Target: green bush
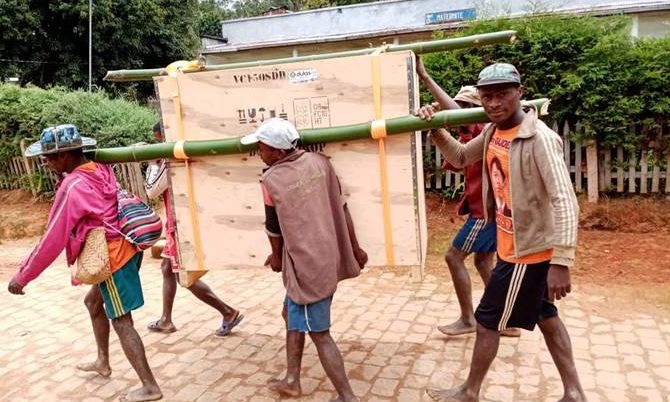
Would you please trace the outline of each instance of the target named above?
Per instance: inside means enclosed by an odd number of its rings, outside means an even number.
[[[511,29],[517,31],[518,39],[514,44],[498,45],[426,55],[424,59],[426,67],[439,84],[450,94],[455,94],[460,86],[474,83],[478,73],[484,66],[494,62],[508,62],[516,65],[522,75],[527,98],[548,97],[552,99],[548,121],[568,122],[572,127],[578,122],[584,129],[580,139],[595,139],[603,145],[622,146],[631,149],[642,146],[663,150],[668,148],[668,118],[670,114],[670,49],[670,38],[654,39],[635,39],[630,37],[630,18],[620,16],[601,18],[586,16],[570,17],[548,16],[477,22],[455,35],[460,36]],[[422,101],[429,102],[430,94],[423,90]],[[659,127],[665,127],[665,136],[660,134]]]
[[[42,129],[54,125],[68,123],[76,124],[83,135],[95,137],[100,147],[110,147],[123,146],[142,141],[153,142],[152,127],[159,118],[157,112],[152,109],[124,99],[111,99],[103,92],[68,91],[62,88],[55,88],[47,90],[35,87],[20,87],[13,85],[0,85],[0,159],[5,160],[9,157],[20,155],[19,143],[22,138],[37,139]]]

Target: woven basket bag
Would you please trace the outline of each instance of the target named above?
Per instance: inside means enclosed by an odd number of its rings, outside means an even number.
[[[98,284],[103,282],[111,276],[111,270],[108,246],[105,236],[105,229],[102,227],[91,229],[88,233],[83,247],[78,257],[74,275],[76,279],[86,284]]]

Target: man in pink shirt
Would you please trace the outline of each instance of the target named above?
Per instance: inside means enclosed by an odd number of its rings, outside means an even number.
[[[95,140],[81,136],[74,125],[67,124],[45,129],[37,142],[31,145],[26,151],[27,157],[42,156],[48,168],[62,178],[49,214],[46,233],[9,283],[8,289],[11,294],[23,295],[25,286],[38,277],[65,250],[68,265],[72,266],[78,258],[90,230],[101,227],[105,230],[112,276],[104,282],[92,286],[84,300],[92,322],[98,353],[96,362],[76,366],[81,370],[93,372],[105,377],[110,376],[109,347],[110,321],[120,340],[124,353],[141,380],[143,386],[127,393],[123,399],[127,401],[151,401],[161,399],[162,394],[147,361],[142,341],[134,327],[131,311],[142,306],[144,302],[139,276],[142,254],[120,234],[118,222],[118,184],[110,166],[87,161],[82,147],[95,145]]]

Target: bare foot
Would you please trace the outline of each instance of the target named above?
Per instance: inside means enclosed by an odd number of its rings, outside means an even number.
[[[584,391],[578,391],[575,396],[567,395],[566,395],[557,402],[587,402],[587,399],[583,392]]]
[[[76,365],[76,369],[86,372],[95,372],[101,376],[105,377],[109,377],[111,374],[111,368],[107,363],[107,365],[100,363],[98,361],[91,363],[85,363]]]
[[[159,388],[154,388],[143,387],[130,391],[124,396],[120,398],[120,401],[125,402],[136,402],[153,401],[162,399],[162,394]]]
[[[442,389],[430,388],[426,390],[427,395],[434,401],[443,402],[477,402],[479,401],[478,397],[469,397],[459,388],[444,390]]]
[[[437,329],[444,334],[449,336],[464,335],[462,334],[474,333],[476,330],[476,326],[473,324],[469,324],[465,323],[462,319],[458,319],[458,320],[450,324],[442,326],[438,326]]]
[[[279,393],[281,396],[290,397],[299,397],[301,394],[301,389],[300,384],[296,382],[290,383],[285,380],[274,379],[269,381],[268,382],[268,388]]]
[[[346,399],[343,397],[338,395],[338,397],[337,398],[330,401],[331,402],[357,402],[361,401],[356,397],[353,397],[353,399]]]
[[[519,337],[521,336],[521,332],[520,328],[505,328],[504,330],[500,331],[500,335],[506,337]]]

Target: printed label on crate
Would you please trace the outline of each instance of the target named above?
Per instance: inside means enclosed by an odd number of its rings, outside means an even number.
[[[297,129],[319,128],[331,127],[329,102],[327,97],[312,97],[310,98],[304,98],[294,99],[293,103],[294,107],[295,119],[294,123]]]
[[[313,68],[309,69],[306,69],[291,71],[288,74],[290,84],[291,83],[298,83],[314,81],[318,79],[318,71]]]
[[[286,78],[286,72],[281,70],[274,70],[274,71],[240,74],[236,74],[232,75],[233,80],[235,84],[246,84],[258,82],[265,82],[270,81],[281,80]]]
[[[330,106],[328,97],[322,96],[317,97],[299,98],[293,99],[293,108],[291,109],[290,103],[241,105],[236,108],[237,121],[238,125],[261,124],[267,119],[277,117],[287,120],[292,121],[298,129],[313,128],[322,128],[331,126]]]
[[[251,106],[236,109],[237,119],[238,124],[241,125],[262,123],[267,119],[277,117],[288,120],[288,112],[282,102],[280,105],[249,105]]]

